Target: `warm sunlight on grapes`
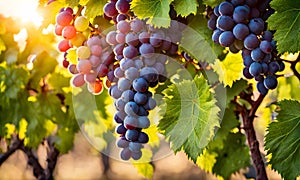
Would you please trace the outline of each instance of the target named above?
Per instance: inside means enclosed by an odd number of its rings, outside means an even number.
[[[0,3],[0,14],[2,14],[6,16],[10,16],[13,17],[18,18],[21,20],[20,24],[32,23],[36,26],[40,26],[43,18],[40,16],[36,10],[36,9],[38,5],[38,1],[36,0],[1,0]]]

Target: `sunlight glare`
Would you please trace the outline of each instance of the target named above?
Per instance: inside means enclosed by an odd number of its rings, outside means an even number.
[[[38,1],[36,0],[1,0],[0,3],[0,14],[4,14],[2,15],[7,16],[15,17],[21,19],[22,23],[25,24],[31,22],[37,27],[41,25],[42,23],[43,18],[39,15],[37,11]]]

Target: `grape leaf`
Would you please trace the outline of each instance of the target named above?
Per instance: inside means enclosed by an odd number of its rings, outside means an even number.
[[[66,5],[67,3],[69,7],[74,7],[78,5],[79,4],[79,0],[66,0]]]
[[[239,95],[239,93],[246,89],[249,86],[246,80],[242,79],[239,80],[234,82],[236,83],[233,83],[232,87],[229,88],[229,87],[226,88],[227,98],[227,104],[232,100],[233,100],[235,96]]]
[[[242,75],[242,73],[241,73],[243,69],[242,57],[238,54],[228,53],[225,59],[226,60],[221,61],[219,60],[214,63],[213,66],[214,71],[219,75],[219,81],[220,81],[226,86],[232,87],[234,81],[241,79]]]
[[[170,12],[170,3],[174,0],[150,0],[146,1],[142,0],[132,0],[131,4],[131,8],[136,16],[141,19],[148,19],[147,22],[148,23],[157,27],[169,27],[170,23],[169,10]]]
[[[90,1],[88,0],[80,0],[79,3],[80,5],[84,6]]]
[[[104,11],[103,10],[104,5],[108,2],[105,0],[89,0],[89,1],[86,5],[85,17],[86,15],[89,18],[95,18],[97,16],[103,15]]]
[[[203,0],[203,4],[213,7],[217,6],[219,4],[224,1],[222,0]]]
[[[277,170],[284,178],[289,180],[296,179],[296,177],[300,175],[300,113],[300,102],[292,100],[283,100],[278,103],[279,106],[277,110],[278,114],[276,121],[272,122],[267,129],[268,133],[265,137],[265,147],[269,155],[271,154],[272,156],[270,163],[273,169]]]
[[[286,99],[292,99],[300,101],[300,95],[299,91],[300,91],[299,81],[296,76],[292,76],[290,77],[282,78],[278,78],[278,84],[279,84],[277,89],[278,95],[277,97],[279,102],[280,101]]]
[[[206,146],[214,134],[214,129],[219,126],[218,113],[220,110],[212,93],[207,82],[203,76],[195,76],[194,80],[184,80],[176,84],[173,84],[163,91],[164,97],[166,103],[162,105],[162,109],[166,109],[165,114],[162,114],[162,118],[159,122],[158,126],[159,130],[164,131],[165,135],[170,140],[172,149],[176,152],[183,149],[188,156],[190,158],[195,162],[205,146]]]
[[[194,14],[195,15],[197,11],[198,4],[197,0],[174,0],[173,4],[176,12],[177,12],[177,14],[182,16],[185,17],[191,14]]]
[[[43,52],[39,54],[34,61],[33,64],[34,69],[32,71],[30,78],[30,83],[31,87],[35,88],[39,87],[39,84],[40,80],[48,74],[53,72],[58,63],[55,58],[51,57],[47,52]]]
[[[270,4],[273,9],[275,9],[275,13],[269,17],[267,21],[268,25],[271,30],[276,30],[275,35],[274,33],[274,38],[277,42],[277,49],[279,53],[289,52],[291,53],[295,53],[299,51],[300,49],[300,36],[299,32],[300,26],[300,1],[288,0],[273,0]]]
[[[220,175],[226,179],[230,179],[229,178],[231,174],[236,172],[242,168],[246,168],[250,165],[250,161],[249,148],[245,143],[245,137],[242,133],[238,132],[240,133],[231,133],[229,134],[224,142],[224,146],[221,150],[217,150],[218,155],[216,159],[216,162],[213,168],[213,172],[219,175]]]
[[[70,85],[70,78],[69,78],[65,76],[61,73],[52,73],[48,80],[48,83],[52,89],[53,88],[56,91],[60,93],[63,93],[63,88],[65,87],[69,87]]]
[[[1,53],[1,52],[6,50],[6,48],[5,44],[2,39],[1,37],[0,40],[0,55]]]
[[[150,149],[143,149],[145,148],[141,149],[142,153],[142,157],[138,160],[134,160],[132,159],[130,160],[135,168],[138,170],[138,173],[149,179],[152,179],[153,174],[154,170],[154,167],[148,162],[151,162],[152,155],[152,151],[148,150]]]
[[[182,38],[180,44],[180,48],[184,49],[187,53],[196,59],[200,61],[207,61],[208,63],[212,63],[217,59],[219,55],[223,54],[223,49],[221,46],[217,45],[211,40],[212,32],[212,31],[207,28],[207,20],[202,15],[198,15],[193,18],[190,21],[187,28],[183,31],[182,36]]]

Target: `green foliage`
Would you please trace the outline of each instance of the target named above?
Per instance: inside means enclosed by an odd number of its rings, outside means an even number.
[[[222,53],[223,48],[221,46],[217,46],[211,39],[212,33],[207,27],[207,19],[202,15],[197,15],[189,20],[189,23],[187,28],[183,31],[182,35],[182,39],[180,43],[180,47],[190,55],[196,59],[200,61],[205,61],[211,63],[213,63],[223,52]]]
[[[106,3],[108,1],[104,0],[89,0],[89,1],[86,5],[85,17],[86,15],[89,18],[95,18],[97,16],[103,15],[104,11],[103,13],[103,7]]]
[[[222,0],[203,0],[203,4],[213,7],[217,6],[219,4],[224,1]]]
[[[300,25],[300,1],[288,0],[274,0],[270,3],[272,8],[276,11],[273,15],[270,16],[267,22],[268,22],[268,27],[272,30],[276,30],[275,35],[274,33],[274,38],[277,42],[277,48],[279,53],[289,52],[292,53],[298,52],[300,49],[300,37],[299,33]]]
[[[187,15],[193,14],[195,15],[197,11],[197,8],[199,5],[197,1],[198,0],[174,0],[173,4],[176,11],[178,15],[180,15],[184,17],[189,16]]]
[[[278,105],[276,121],[272,122],[268,128],[268,132],[265,138],[265,147],[268,152],[268,154],[272,155],[270,162],[272,168],[279,172],[285,179],[289,180],[296,179],[300,174],[300,142],[300,102],[291,100],[278,101]]]
[[[181,82],[171,85],[165,90],[163,92],[166,103],[165,103],[162,108],[167,110],[158,125],[159,130],[163,131],[166,137],[168,137],[171,144],[172,149],[176,152],[183,149],[188,156],[190,158],[195,162],[205,146],[213,136],[215,127],[219,127],[218,115],[219,109],[216,105],[216,101],[206,81],[203,76],[195,76],[194,81],[188,80],[184,80]]]
[[[207,146],[203,154],[199,157],[197,161],[197,165],[207,171],[212,172],[225,178],[225,179],[229,179],[230,175],[236,172],[242,168],[244,168],[248,166],[250,162],[249,149],[247,145],[245,145],[245,138],[244,134],[240,133],[233,133],[232,130],[238,127],[240,124],[234,112],[234,104],[230,103],[228,107],[226,108],[221,125],[221,127],[217,132],[214,138]]]
[[[150,0],[146,1],[140,0],[133,0],[131,3],[131,8],[132,10],[138,18],[143,19],[149,18],[146,22],[157,27],[168,27],[170,24],[169,9],[170,11],[170,3],[174,0]]]

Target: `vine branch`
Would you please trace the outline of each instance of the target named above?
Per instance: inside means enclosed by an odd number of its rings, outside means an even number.
[[[295,61],[283,60],[283,61],[291,64],[291,67],[290,67],[294,74],[299,80],[300,82],[300,73],[297,71],[296,66],[298,62],[299,64],[300,60],[300,53]]]
[[[237,106],[237,108],[241,115],[243,120],[243,124],[244,126],[243,128],[245,131],[249,147],[250,148],[251,158],[253,162],[254,166],[256,170],[257,180],[267,180],[268,178],[266,172],[265,165],[259,149],[259,143],[256,136],[255,130],[253,124],[254,119],[256,116],[256,112],[258,108],[262,102],[265,96],[264,95],[260,95],[256,101],[250,101],[252,106],[250,110],[249,110],[244,106],[242,106],[238,103],[236,101],[234,102]]]
[[[21,148],[23,145],[23,140],[20,140],[17,136],[12,144],[4,154],[3,153],[1,157],[0,155],[0,166],[13,154],[16,150],[21,149]]]

